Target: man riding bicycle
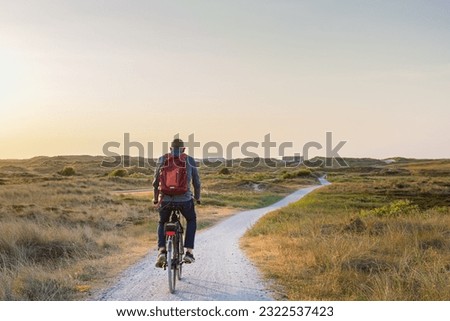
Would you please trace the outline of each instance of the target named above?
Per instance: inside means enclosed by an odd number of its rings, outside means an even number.
[[[153,203],[158,206],[160,218],[158,228],[158,248],[159,252],[155,266],[161,269],[166,263],[166,250],[164,224],[169,221],[171,212],[174,206],[179,208],[187,223],[186,227],[185,242],[186,253],[184,259],[184,263],[193,263],[195,260],[193,254],[194,244],[196,229],[196,213],[195,211],[194,198],[199,205],[200,203],[200,192],[201,184],[194,158],[185,154],[184,142],[180,139],[176,138],[171,144],[171,152],[159,158],[158,165],[155,171],[153,184],[154,190],[154,196]],[[187,182],[186,192],[176,195],[168,195],[172,193],[166,193],[162,192],[162,170],[167,165],[168,160],[177,160],[182,159],[185,170],[181,172],[185,173]],[[194,193],[191,192],[190,184],[194,186]]]

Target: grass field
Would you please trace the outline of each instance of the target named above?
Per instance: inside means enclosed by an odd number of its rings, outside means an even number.
[[[156,230],[158,214],[151,204],[152,193],[121,193],[116,191],[150,188],[154,172],[149,168],[138,168],[135,159],[127,170],[100,167],[103,157],[81,156],[56,157],[37,157],[26,160],[0,160],[0,300],[74,300],[87,298],[92,291],[111,282],[118,273],[156,247]],[[300,173],[297,168],[273,169],[262,166],[255,168],[234,167],[221,173],[222,167],[215,168],[202,166],[200,170],[203,186],[203,205],[197,208],[199,228],[204,228],[241,209],[261,207],[273,202],[301,186],[316,183],[310,172]]]
[[[272,282],[274,290],[280,299],[291,300],[450,300],[450,160],[427,161],[396,159],[395,163],[387,165],[361,161],[355,166],[345,169],[328,169],[328,178],[333,184],[316,191],[288,207],[269,214],[259,221],[255,227],[248,232],[242,242],[242,247]]]
[[[205,228],[241,209],[261,207],[274,202],[299,187],[316,183],[315,176],[326,173],[333,184],[318,190],[301,201],[265,217],[243,239],[242,246],[273,284],[280,299],[301,300],[450,300],[450,238],[450,160],[413,160],[397,158],[393,164],[371,159],[348,159],[349,168],[307,170],[296,168],[279,168],[234,166],[228,169],[201,166],[200,170],[203,186],[203,205],[197,208],[199,228]],[[79,156],[39,157],[26,160],[0,160],[0,300],[74,300],[87,298],[92,291],[111,282],[117,274],[155,248],[157,213],[151,205],[151,192],[127,193],[126,190],[149,189],[153,176],[152,169],[136,167],[136,160],[125,170],[99,167],[103,157]]]

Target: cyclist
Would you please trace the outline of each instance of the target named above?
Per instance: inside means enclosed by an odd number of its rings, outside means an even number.
[[[186,253],[184,257],[184,263],[191,263],[196,262],[193,253],[195,236],[197,224],[196,223],[196,215],[194,201],[195,198],[197,204],[200,204],[200,192],[201,184],[194,158],[186,155],[186,165],[188,189],[186,193],[172,196],[160,194],[159,187],[160,170],[167,156],[164,155],[159,158],[153,181],[154,193],[153,203],[158,206],[158,209],[160,218],[158,228],[158,256],[155,266],[159,268],[163,267],[166,262],[166,254],[164,224],[169,221],[172,209],[169,205],[175,205],[180,208],[181,213],[185,218],[187,223],[186,228],[185,240],[184,244],[186,249]],[[185,152],[184,142],[177,138],[172,141],[170,150],[173,156],[180,156]],[[190,186],[192,184],[194,188],[194,192],[192,193]]]

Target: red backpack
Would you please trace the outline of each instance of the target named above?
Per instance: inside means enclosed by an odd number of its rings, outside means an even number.
[[[178,156],[175,156],[171,154],[167,154],[164,156],[165,160],[160,170],[159,183],[159,190],[162,194],[171,196],[178,195],[183,195],[188,191],[187,172],[186,162],[187,156],[186,154],[182,154]]]

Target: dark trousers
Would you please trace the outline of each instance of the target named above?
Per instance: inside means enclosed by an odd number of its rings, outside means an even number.
[[[186,202],[176,202],[175,204],[180,207],[182,215],[184,216],[187,222],[185,237],[184,247],[194,249],[194,244],[196,229],[197,228],[195,207],[193,202],[195,201],[191,200]],[[165,237],[164,224],[169,221],[171,212],[171,208],[167,202],[162,202],[161,206],[159,210],[160,219],[158,227],[158,248],[162,248],[165,247]]]

